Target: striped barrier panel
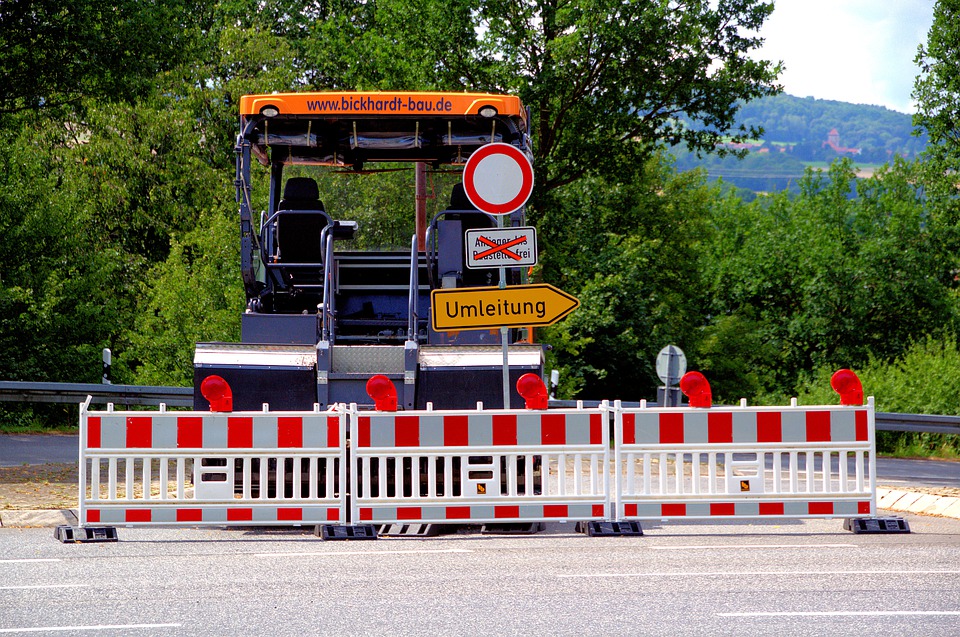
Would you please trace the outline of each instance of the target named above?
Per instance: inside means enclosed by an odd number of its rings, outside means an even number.
[[[875,416],[873,397],[866,406],[718,408],[625,409],[617,402],[612,407],[615,426],[615,481],[616,515],[618,520],[664,519],[854,517],[876,515]]]
[[[109,524],[134,525],[288,525],[345,523],[347,519],[346,474],[346,410],[323,412],[167,412],[119,411],[92,412],[81,404],[80,423],[79,503],[80,525]]]
[[[351,465],[352,521],[363,524],[531,522],[565,520],[589,521],[607,519],[610,513],[608,420],[600,409],[575,409],[540,411],[510,410],[478,411],[351,412]]]

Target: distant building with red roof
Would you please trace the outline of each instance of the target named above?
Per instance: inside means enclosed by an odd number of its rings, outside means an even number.
[[[826,142],[823,142],[822,147],[829,147],[839,154],[861,155],[862,149],[858,148],[848,148],[840,145],[840,135],[837,129],[833,128],[828,135]]]

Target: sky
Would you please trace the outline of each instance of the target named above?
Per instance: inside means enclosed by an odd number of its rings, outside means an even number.
[[[775,0],[775,10],[759,33],[766,40],[757,57],[783,62],[785,67],[779,81],[788,95],[883,106],[903,113],[913,113],[915,109],[910,96],[918,70],[914,63],[918,45],[925,42],[933,17],[934,0]]]

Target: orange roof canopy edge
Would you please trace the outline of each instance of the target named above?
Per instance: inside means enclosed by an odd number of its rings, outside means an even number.
[[[477,115],[482,107],[492,106],[500,116],[516,116],[525,119],[526,114],[518,96],[478,93],[427,92],[306,92],[302,93],[284,93],[242,96],[240,100],[240,115],[248,116],[261,114],[266,107],[273,107],[282,115],[355,116],[454,116]]]

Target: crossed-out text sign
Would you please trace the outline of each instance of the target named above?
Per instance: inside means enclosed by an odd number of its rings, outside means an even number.
[[[513,227],[511,228],[491,228],[466,230],[465,237],[467,259],[466,263],[467,267],[473,269],[522,266],[532,266],[537,264],[536,230],[532,227]]]

